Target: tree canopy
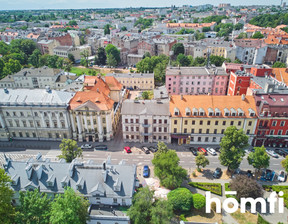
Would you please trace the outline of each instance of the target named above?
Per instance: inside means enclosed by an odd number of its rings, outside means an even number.
[[[268,13],[270,14],[262,14],[257,16],[253,18],[249,21],[250,24],[262,27],[270,27],[274,28],[279,25],[284,24],[284,25],[288,25],[288,13],[278,13],[272,14]]]
[[[178,188],[168,193],[167,197],[169,202],[173,207],[174,210],[179,211],[184,211],[182,212],[188,211],[190,210],[192,205],[193,199],[192,193],[186,188]]]
[[[173,45],[172,48],[173,53],[174,51],[174,56],[176,56],[176,57],[180,54],[184,54],[184,45],[181,43],[177,43]]]
[[[276,62],[272,65],[272,68],[286,68],[286,64],[278,61]]]
[[[108,60],[109,54],[113,55],[113,56],[117,63],[117,65],[119,64],[121,60],[120,57],[120,52],[114,45],[110,44],[108,44],[105,49],[106,53],[107,57],[108,55],[107,60]],[[106,62],[108,63],[108,61]]]
[[[205,196],[201,195],[203,194],[195,193],[197,194],[193,194],[192,197],[192,203],[194,208],[199,209],[203,208],[204,207],[206,203],[206,199]]]
[[[221,148],[220,150],[221,152],[219,158],[221,164],[228,167],[228,170],[232,169],[236,169],[240,166],[241,162],[242,161],[245,154],[244,149],[248,144],[248,136],[245,135],[242,129],[238,130],[235,126],[230,126],[225,130],[224,135],[224,136],[221,140],[220,144]]]
[[[254,147],[255,151],[250,153],[247,158],[250,165],[251,165],[256,169],[260,170],[262,168],[267,168],[269,167],[270,157],[267,153],[265,147],[263,146],[259,147]]]
[[[288,156],[286,156],[284,160],[281,161],[281,164],[283,168],[284,168],[287,173],[288,171]]]
[[[251,38],[256,39],[260,39],[264,38],[264,35],[259,31],[258,31],[254,33]]]
[[[204,154],[205,153],[198,153],[198,154],[195,158],[196,165],[198,170],[201,168],[199,167],[203,167],[203,168],[207,166],[208,164],[209,166],[209,161]]]
[[[166,149],[164,150],[158,150],[154,155],[154,159],[153,157],[152,163],[154,166],[154,173],[160,180],[161,185],[169,189],[174,189],[178,187],[182,184],[183,180],[187,178],[187,171],[180,166],[179,167],[179,162],[180,160],[175,151],[175,150]]]
[[[78,157],[82,157],[82,154],[83,150],[79,147],[78,146],[76,141],[71,139],[63,139],[61,144],[59,146],[60,149],[62,154],[58,156],[58,158],[62,158],[66,160],[66,162],[70,163],[72,160]]]

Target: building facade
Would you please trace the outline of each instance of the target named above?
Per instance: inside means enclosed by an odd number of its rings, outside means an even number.
[[[171,142],[181,144],[219,144],[223,136],[226,129],[231,126],[234,126],[238,129],[243,129],[244,133],[248,135],[250,145],[254,137],[257,121],[256,105],[253,96],[207,96],[173,95],[170,99],[171,133]]]
[[[71,138],[72,135],[69,115],[67,109],[69,101],[74,95],[74,93],[64,92],[48,89],[34,89],[30,90],[26,89],[5,89],[0,90],[0,141],[7,141],[11,139],[24,140],[51,140],[56,141],[65,138]]]
[[[169,106],[169,100],[162,100],[157,100],[125,100],[123,103],[121,115],[122,117],[122,124],[123,138],[124,142],[149,142],[149,143],[161,141],[168,143],[170,142],[170,129]]]

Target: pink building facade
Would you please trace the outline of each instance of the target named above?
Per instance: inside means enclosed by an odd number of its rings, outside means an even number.
[[[229,76],[223,68],[190,67],[168,67],[166,70],[166,88],[169,94],[174,95],[203,95],[207,94],[216,95],[226,95],[229,78]]]

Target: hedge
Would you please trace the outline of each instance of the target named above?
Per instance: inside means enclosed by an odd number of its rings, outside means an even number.
[[[263,189],[267,191],[274,191],[278,193],[281,191],[283,191],[284,195],[283,195],[285,207],[287,207],[288,209],[288,186],[270,185],[262,185]]]
[[[203,190],[208,191],[217,195],[222,196],[222,185],[219,183],[213,183],[193,182],[189,182],[188,184],[193,187]]]

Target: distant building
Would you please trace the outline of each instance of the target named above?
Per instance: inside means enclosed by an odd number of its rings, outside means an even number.
[[[83,45],[83,46],[76,47],[70,46],[61,46],[55,47],[53,51],[53,55],[56,55],[60,57],[68,58],[68,55],[71,54],[74,56],[75,60],[80,62],[81,56],[82,58],[81,53],[84,53],[82,52],[86,51],[88,52],[88,56],[91,56],[91,46],[87,45]]]

